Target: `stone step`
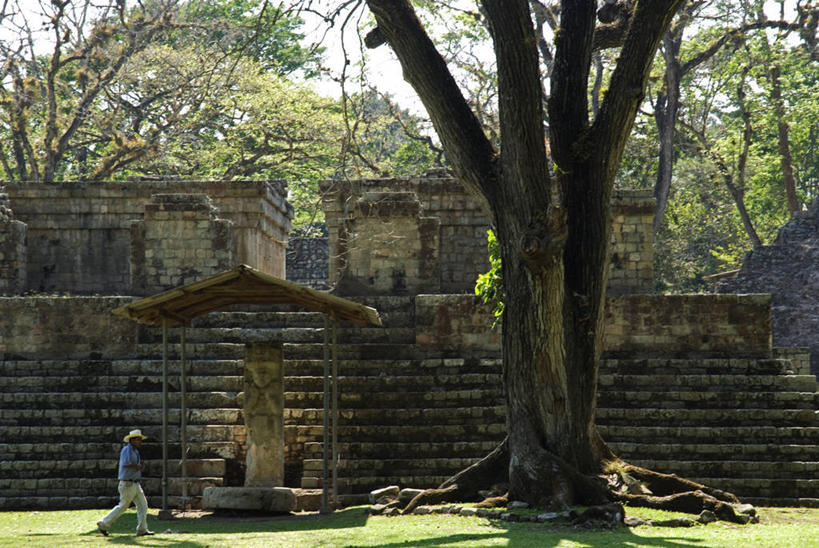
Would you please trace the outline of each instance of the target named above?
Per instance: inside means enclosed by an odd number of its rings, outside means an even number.
[[[4,443],[59,443],[66,442],[75,444],[80,443],[104,443],[119,440],[129,431],[122,425],[97,425],[93,426],[73,425],[62,426],[9,426],[3,428],[3,437]],[[233,440],[243,440],[245,435],[245,426],[238,425],[190,425],[187,429],[187,435],[190,442],[221,442]],[[149,437],[150,442],[161,440],[161,426],[149,426],[142,428],[143,434]],[[169,422],[168,429],[168,438],[170,442],[179,443],[179,425]],[[147,439],[144,446],[149,445]]]
[[[449,388],[465,390],[487,386],[501,386],[501,375],[497,373],[469,373],[453,375],[417,375],[399,376],[395,375],[363,376],[347,376],[340,373],[338,380],[339,391],[343,393],[360,393],[371,397],[374,392],[415,392],[432,390],[441,391]],[[297,392],[319,390],[323,385],[323,376],[299,376],[297,377],[288,377],[285,386],[285,390]]]
[[[477,409],[502,405],[504,392],[499,388],[456,390],[428,390],[399,392],[339,393],[339,409],[412,409],[414,413],[419,409],[431,409],[473,406]],[[94,410],[130,408],[134,410],[141,409],[160,409],[162,404],[161,387],[152,386],[153,392],[124,391],[120,392],[94,392],[91,398],[87,392],[25,392],[0,394],[0,410],[72,410],[80,408]],[[237,381],[231,380],[229,384],[235,389],[231,392],[214,391],[194,392],[189,387],[186,397],[187,409],[240,408]],[[314,391],[285,391],[285,409],[323,409],[323,382],[312,379]],[[168,404],[170,410],[178,410],[180,402],[177,382],[169,383]],[[289,389],[292,378],[285,378],[285,390]],[[304,383],[295,378],[298,385]]]
[[[456,441],[449,441],[435,442],[429,441],[411,442],[349,442],[339,441],[338,450],[341,455],[354,456],[360,458],[378,459],[387,456],[414,454],[421,455],[428,458],[454,458],[477,459],[485,456],[497,447],[498,441],[479,440],[474,442]],[[304,446],[304,453],[306,458],[321,458],[323,447],[321,442],[307,442]]]
[[[338,440],[355,440],[362,443],[371,442],[383,443],[388,442],[466,442],[501,441],[505,435],[505,424],[466,424],[432,425],[425,424],[413,425],[341,425],[339,427]],[[307,439],[304,441],[319,441],[322,431],[320,426],[312,426],[299,425],[285,428],[291,430],[291,436],[315,439]]]
[[[780,497],[775,498],[751,496],[746,496],[742,498],[742,502],[750,504],[758,508],[765,507],[819,508],[819,497],[815,498],[802,498]]]
[[[714,427],[698,426],[617,426],[599,425],[601,436],[608,442],[636,442],[643,440],[653,443],[691,443],[695,444],[712,443],[717,440],[721,443],[734,444],[738,443],[759,444],[810,444],[819,438],[819,427],[746,426],[718,426]]]
[[[4,377],[126,376],[161,375],[162,359],[148,359],[134,360],[124,359],[120,360],[56,360],[4,361],[0,367],[0,374]],[[340,359],[338,364],[339,372],[348,375],[396,374],[403,375],[428,373],[432,371],[438,374],[481,373],[500,373],[502,362],[498,359],[397,359],[385,358],[381,359]],[[243,359],[200,359],[195,356],[187,356],[187,371],[189,376],[241,376],[244,371]],[[290,359],[285,354],[285,372],[294,376],[323,376],[324,358],[317,359]],[[169,375],[174,376],[179,374],[179,361],[173,358],[169,363]]]
[[[665,473],[672,473],[682,477],[715,478],[727,478],[731,477],[746,478],[793,479],[810,478],[815,477],[819,471],[819,462],[811,462],[799,461],[783,462],[704,460],[676,460],[631,459],[630,463],[638,466]]]
[[[0,394],[0,413],[5,409],[49,410],[100,409],[120,409],[125,408],[140,409],[162,408],[162,392],[112,392],[94,393],[93,399],[84,392],[21,392],[15,393]],[[186,396],[187,409],[238,408],[237,392],[188,392]],[[181,397],[179,391],[168,391],[168,404],[170,409],[178,409]]]
[[[163,360],[139,360],[122,359],[118,360],[41,360],[3,361],[0,365],[0,377],[47,377],[84,376],[120,376],[153,375],[161,374]],[[187,359],[187,370],[189,375],[198,376],[243,375],[243,359],[219,360]],[[179,375],[179,362],[174,360],[169,363],[169,374]]]
[[[248,328],[244,327],[200,327],[186,329],[186,344],[233,343],[245,344],[251,342],[318,343],[324,341],[324,330],[320,327],[287,327],[283,328],[265,327]],[[411,327],[377,327],[367,328],[355,327],[337,331],[338,344],[382,343],[393,344],[415,344],[415,329]],[[151,329],[140,332],[139,342],[143,344],[162,344],[162,330]],[[173,333],[169,332],[169,344],[178,344],[181,336],[176,329]]]
[[[64,457],[69,454],[84,459],[116,459],[123,444],[116,442],[104,443],[97,442],[85,443],[79,446],[75,443],[62,442],[48,443],[0,443],[0,461],[35,460],[47,460]],[[225,441],[197,442],[193,441],[188,443],[188,458],[193,459],[216,458],[227,459],[236,459],[239,454],[238,443]],[[180,458],[174,449],[174,458]]]
[[[359,359],[339,360],[338,369],[340,375],[351,376],[399,376],[422,375],[432,373],[439,375],[451,375],[475,373],[489,373],[500,374],[501,370],[500,360],[492,359],[432,359],[418,360],[408,359],[402,360],[385,358],[363,360]],[[323,376],[324,364],[324,359],[290,359],[285,355],[285,374],[293,376]]]
[[[115,392],[162,392],[162,379],[161,375],[101,376],[80,375],[60,377],[0,377],[0,391],[7,392],[82,392],[86,393]],[[242,392],[243,376],[188,376],[187,392]],[[169,373],[168,379],[169,389],[176,392],[179,388],[179,375]]]
[[[631,426],[667,424],[679,427],[690,426],[750,426],[754,425],[771,426],[819,426],[819,418],[815,409],[659,409],[655,408],[629,409],[598,408],[596,414],[598,425],[614,426],[616,425]]]
[[[60,477],[116,478],[118,466],[118,452],[114,452],[105,459],[37,460],[19,460],[12,462],[5,462],[0,468],[0,478],[41,479]],[[186,474],[188,478],[207,477],[224,477],[226,473],[226,463],[224,459],[188,459],[186,463]],[[162,460],[144,460],[143,477],[161,477]],[[168,460],[168,475],[181,477],[181,463],[179,459]]]
[[[348,409],[364,408],[375,409],[388,409],[393,407],[410,408],[427,408],[460,407],[471,405],[483,406],[487,405],[491,406],[500,405],[505,401],[502,387],[490,388],[477,388],[460,390],[453,386],[450,390],[433,390],[422,387],[420,391],[393,392],[339,392],[339,409]],[[285,392],[285,407],[296,408],[323,408],[323,392],[316,390],[308,392]]]
[[[788,505],[799,506],[799,499],[819,499],[819,479],[802,479],[752,478],[725,478],[690,476],[688,479],[736,494],[741,500],[759,498],[780,501],[773,505]]]
[[[736,392],[730,393],[685,391],[681,392],[629,391],[610,390],[598,392],[598,408],[640,409],[648,407],[670,409],[727,409],[750,408],[791,409],[816,409],[819,405],[819,392],[777,392],[773,391],[753,392]]]
[[[600,374],[598,382],[598,386],[601,391],[612,390],[629,390],[633,391],[652,390],[657,392],[690,390],[703,391],[710,391],[719,393],[741,391],[772,391],[817,392],[817,381],[815,376],[811,375],[669,375],[662,374],[652,375],[620,375]]]
[[[788,359],[690,359],[675,359],[654,358],[650,359],[601,359],[599,373],[610,375],[616,374],[623,375],[782,375],[798,373]]]
[[[72,497],[81,494],[82,496],[107,497],[117,496],[117,482],[115,474],[113,478],[88,478],[80,476],[73,476],[61,478],[0,478],[0,496],[7,497],[19,497],[23,496],[38,497]],[[192,496],[200,496],[205,488],[213,486],[224,486],[224,480],[220,477],[187,477],[188,493]],[[142,479],[141,483],[146,495],[161,494],[161,477],[156,477]],[[168,492],[178,494],[182,492],[182,482],[180,477],[168,477]]]
[[[373,425],[430,424],[443,425],[450,424],[481,423],[485,424],[492,423],[502,424],[505,420],[506,409],[504,405],[495,406],[430,408],[340,409],[338,415],[339,425]],[[289,409],[285,408],[284,413],[286,422],[290,424],[320,424],[323,419],[323,409]]]
[[[409,344],[377,344],[339,344],[337,350],[337,356],[339,360],[349,360],[388,359],[405,360],[418,359],[419,351],[416,346]],[[323,359],[324,351],[324,343],[285,343],[283,350],[285,359],[314,359],[312,360]]]
[[[386,474],[384,475],[372,475],[338,478],[337,484],[339,493],[367,493],[373,490],[391,485],[398,485],[402,487],[425,489],[437,487],[453,475],[406,475]],[[321,488],[322,484],[321,476],[305,476],[302,481],[301,488]]]
[[[123,409],[115,408],[113,409],[0,409],[0,426],[56,426],[70,424],[83,424],[88,426],[117,424],[128,425],[138,424],[144,426],[162,424],[162,408],[153,408]],[[187,414],[187,422],[191,425],[244,424],[242,411],[236,408],[208,409],[189,408]],[[179,409],[168,409],[168,421],[175,424],[180,424],[181,416]]]
[[[211,342],[209,343],[195,343],[186,345],[186,358],[192,360],[202,359],[207,360],[244,360],[245,343],[233,343]],[[135,345],[134,357],[140,359],[161,360],[163,355],[163,343],[140,343]],[[168,359],[179,360],[181,344],[168,344]]]
[[[757,461],[780,462],[812,461],[819,462],[819,445],[813,444],[808,445],[764,443],[765,444],[741,443],[732,444],[724,443],[701,443],[695,444],[663,443],[612,442],[608,444],[616,454],[630,462],[638,458],[659,460],[677,458],[681,455],[687,455],[691,460],[706,461],[723,460],[729,462],[737,460],[742,461]]]
[[[349,458],[342,453],[338,461],[337,473],[339,477],[355,477],[362,474],[371,475],[387,474],[392,475],[416,475],[451,476],[480,460],[475,458],[406,458],[386,457],[382,459],[357,459]],[[304,476],[321,477],[323,466],[323,459],[304,459]]]
[[[392,358],[402,360],[418,358],[419,353],[416,347],[410,344],[394,344],[384,343],[362,344],[343,344],[339,343],[337,349],[339,359],[381,359]],[[186,345],[186,356],[192,359],[243,359],[245,343],[192,343]],[[285,359],[323,359],[324,351],[323,341],[313,343],[284,343],[283,350]],[[136,345],[136,354],[138,358],[161,359],[164,346],[160,343],[141,343]],[[168,358],[176,361],[179,357],[181,345],[177,344],[168,344]]]

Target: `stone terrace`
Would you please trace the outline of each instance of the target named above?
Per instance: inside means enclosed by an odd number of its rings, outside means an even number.
[[[711,350],[694,357],[638,357],[663,330],[652,336],[650,326],[661,322],[647,321],[641,338],[618,339],[616,352],[601,364],[598,422],[606,440],[625,458],[636,463],[698,479],[759,504],[815,504],[819,498],[819,486],[814,478],[819,461],[816,378],[807,373],[807,356],[793,353],[782,359],[777,352],[758,355],[771,334],[753,326],[764,325],[765,297],[723,296],[745,312],[732,316],[733,329],[713,336]],[[361,501],[359,494],[387,484],[430,488],[488,452],[504,435],[504,401],[500,370],[499,333],[486,330],[491,313],[469,295],[425,295],[414,297],[367,297],[360,300],[380,310],[385,328],[342,327],[340,331],[340,486],[345,502]],[[3,367],[0,418],[5,436],[0,444],[0,508],[98,507],[113,504],[115,455],[122,432],[138,424],[152,438],[145,443],[147,488],[153,505],[158,504],[161,342],[159,330],[122,323],[104,347],[90,336],[83,347],[96,358],[30,359],[23,345],[8,347]],[[285,358],[286,484],[293,487],[320,487],[322,419],[322,316],[287,309],[279,312],[234,311],[207,315],[188,330],[189,353],[190,492],[197,496],[206,485],[241,485],[245,430],[237,396],[242,389],[244,343],[252,341],[283,341]],[[0,306],[22,319],[72,316],[94,328],[94,320],[70,309],[71,298],[61,300],[60,314],[42,313],[53,304],[42,298],[41,310],[25,309],[27,299],[0,299]],[[665,318],[666,324],[688,325],[692,338],[700,332],[701,305],[679,306],[684,299],[674,295],[677,313]],[[651,296],[654,306],[622,304],[635,296],[610,298],[608,307],[641,311],[666,309],[660,296]],[[728,341],[749,348],[747,356],[726,357],[720,346]],[[76,308],[103,310],[116,304],[110,299],[91,307],[92,298],[80,298]],[[170,488],[172,505],[181,487],[174,466]],[[171,413],[171,440],[178,440],[178,411]],[[178,377],[173,374],[171,408],[178,406]],[[179,351],[172,334],[171,358]]]
[[[345,182],[326,188],[330,279],[341,293],[380,310],[384,328],[340,328],[340,483],[345,502],[354,502],[370,489],[394,483],[411,487],[430,487],[487,453],[505,434],[499,332],[490,330],[491,312],[470,293],[475,273],[485,270],[485,217],[451,178]],[[806,350],[772,348],[770,296],[637,295],[651,291],[651,199],[642,192],[615,196],[611,279],[605,321],[607,355],[600,365],[598,423],[605,438],[625,459],[728,489],[757,504],[819,504],[816,386]],[[0,508],[55,508],[106,507],[114,503],[116,452],[123,434],[136,426],[146,431],[147,491],[154,506],[158,495],[161,333],[112,316],[109,312],[131,297],[0,297]],[[11,294],[31,289],[93,293],[161,289],[216,270],[227,260],[243,261],[275,275],[283,272],[283,240],[290,218],[281,185],[267,184],[110,183],[11,187],[0,201],[1,290]],[[292,309],[263,311],[249,307],[203,317],[188,330],[189,359],[190,488],[195,497],[208,485],[239,485],[244,477],[245,430],[240,401],[245,343],[257,341],[284,343],[286,485],[319,487],[322,428],[322,317]],[[171,406],[178,406],[178,365],[173,363]],[[172,466],[171,501],[181,492],[178,469]],[[172,359],[180,351],[172,337]],[[299,279],[321,283],[314,274]]]

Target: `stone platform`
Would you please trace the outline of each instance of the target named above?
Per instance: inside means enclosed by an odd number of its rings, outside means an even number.
[[[280,487],[211,487],[204,490],[202,501],[203,510],[239,510],[258,511],[276,513],[285,513],[293,511],[311,509],[299,507],[298,501],[305,502],[313,498],[310,493],[306,493],[304,489],[295,489]],[[317,490],[319,502],[321,492]]]

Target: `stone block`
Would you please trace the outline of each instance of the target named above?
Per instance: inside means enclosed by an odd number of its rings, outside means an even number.
[[[400,488],[396,485],[374,490],[369,493],[369,500],[371,504],[375,504],[377,501],[383,497],[396,498],[399,496]]]
[[[293,511],[296,507],[296,495],[292,489],[281,487],[209,487],[204,490],[202,500],[202,507],[207,510],[247,510],[277,513],[284,513]]]

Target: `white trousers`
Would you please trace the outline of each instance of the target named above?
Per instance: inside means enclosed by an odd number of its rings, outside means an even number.
[[[142,488],[139,483],[128,481],[119,481],[118,486],[118,490],[120,498],[119,502],[101,521],[106,531],[114,521],[123,513],[128,509],[132,502],[135,504],[137,511],[137,533],[141,533],[147,531],[147,502]]]

